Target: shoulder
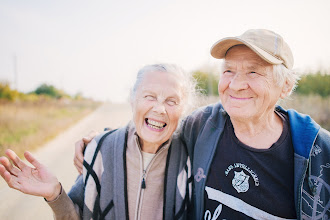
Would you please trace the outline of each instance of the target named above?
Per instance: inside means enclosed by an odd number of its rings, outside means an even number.
[[[125,140],[125,137],[128,125],[127,126],[117,129],[109,131],[106,131],[100,134],[93,139],[86,147],[85,153],[84,154],[84,158],[87,162],[91,162],[92,160],[98,153],[103,154],[104,151],[108,151],[113,145],[114,147],[114,143],[120,143],[124,144]]]
[[[184,125],[187,126],[187,125],[200,127],[201,125],[205,124],[206,121],[212,118],[217,118],[220,116],[225,112],[221,104],[220,103],[216,103],[211,105],[201,107],[196,110],[186,117],[184,121]]]
[[[330,142],[330,132],[327,130],[323,128],[321,128],[319,134],[319,136],[320,138],[326,140],[329,144]]]
[[[315,142],[315,144],[319,145],[320,146],[325,150],[327,150],[329,156],[330,152],[330,132],[325,129],[321,128],[319,131],[317,138]]]
[[[312,150],[312,154],[319,151],[330,152],[330,132],[323,128],[318,124],[308,115],[300,113],[292,109],[285,110],[279,106],[275,107],[280,111],[288,115],[289,119],[290,127],[293,143],[295,147],[296,152],[300,155],[302,155],[306,158],[308,158],[310,150]]]
[[[292,109],[285,110],[280,106],[276,106],[276,110],[285,114],[288,115],[290,123],[290,127],[291,127],[295,130],[299,130],[303,129],[306,130],[305,128],[306,126],[310,129],[309,130],[317,131],[320,129],[320,125],[317,124],[309,115],[298,112],[296,110]]]
[[[190,115],[187,117],[192,118],[208,117],[210,116],[218,113],[223,108],[220,102],[212,104],[205,106],[203,106],[197,109]]]
[[[191,114],[188,116],[183,120],[180,133],[181,133],[181,137],[183,140],[187,145],[188,150],[194,147],[194,146],[199,134],[203,131],[206,126],[211,126],[215,128],[223,126],[223,124],[226,113],[220,103],[216,103],[214,104],[202,107],[196,110]]]

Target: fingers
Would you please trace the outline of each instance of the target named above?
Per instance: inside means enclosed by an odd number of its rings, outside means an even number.
[[[6,168],[2,165],[0,165],[0,174],[5,181],[7,182],[7,179],[5,173],[9,173]]]
[[[7,170],[3,165],[0,165],[0,173],[2,177],[7,183],[11,181],[11,176],[10,174]]]
[[[5,153],[6,153],[6,154],[9,158],[10,159],[12,160],[15,166],[22,170],[23,169],[28,166],[17,156],[15,152],[9,149],[7,149]]]
[[[83,141],[81,139],[80,141],[76,142],[75,147],[74,164],[76,168],[81,175],[82,172],[83,166],[83,162],[84,156],[83,158],[83,153],[85,146]]]
[[[24,154],[24,156],[27,160],[28,161],[36,168],[39,168],[43,166],[39,163],[39,162],[30,152],[26,151]]]
[[[98,132],[92,130],[87,136],[83,137],[83,139],[82,139],[85,145],[87,145],[89,142],[90,144],[90,142],[94,137],[98,135]]]
[[[75,144],[75,151],[74,160],[74,164],[78,172],[81,174],[83,170],[83,162],[84,158],[83,154],[86,146],[90,143],[93,138],[98,135],[98,132],[94,131],[91,131],[88,135],[82,138],[82,140],[77,141]]]
[[[82,174],[83,168],[83,163],[78,160],[76,159],[78,158],[74,158],[74,164],[77,170],[80,174]]]
[[[0,157],[0,162],[6,170],[8,172],[13,175],[18,176],[18,173],[21,171],[18,168],[13,166],[8,159],[9,158],[4,157]]]
[[[81,139],[80,141],[76,142],[75,147],[75,157],[78,161],[82,162],[83,160],[83,156],[84,158],[83,154],[84,148],[85,148],[84,143]]]
[[[10,174],[7,170],[3,165],[0,165],[0,174],[5,181],[7,182],[8,186],[15,189],[20,190],[20,185],[17,180],[17,177]]]

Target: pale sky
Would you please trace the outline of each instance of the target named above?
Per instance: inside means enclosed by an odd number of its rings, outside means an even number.
[[[281,35],[291,47],[295,58],[294,68],[301,70],[322,68],[330,71],[330,0],[278,0],[274,1],[256,0],[154,0],[128,0],[124,1],[104,0],[100,1],[82,0],[77,1],[63,0],[54,1],[44,0],[0,0],[0,80],[8,81],[15,88],[15,70],[14,59],[16,55],[17,79],[17,89],[24,92],[33,90],[42,83],[49,83],[71,94],[82,92],[84,96],[102,100],[123,101],[127,99],[130,87],[139,69],[145,65],[156,63],[176,63],[190,72],[205,66],[218,66],[220,61],[211,57],[209,51],[214,42],[222,38],[239,35],[251,28],[264,28],[272,30]]]

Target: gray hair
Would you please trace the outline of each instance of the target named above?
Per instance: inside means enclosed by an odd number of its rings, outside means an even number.
[[[273,65],[273,77],[278,86],[282,86],[286,81],[291,85],[292,85],[291,91],[289,92],[288,96],[291,95],[292,91],[296,88],[300,77],[297,73],[297,72],[291,69],[286,68],[283,64],[277,64]]]
[[[183,96],[183,103],[184,111],[182,116],[193,108],[195,107],[196,99],[198,95],[198,92],[196,88],[197,83],[196,81],[191,74],[186,73],[183,69],[176,65],[172,64],[152,64],[154,65],[149,65],[145,66],[138,71],[137,75],[136,80],[131,90],[130,97],[132,104],[135,100],[136,93],[143,80],[146,73],[153,72],[163,72],[176,75],[177,77],[178,75],[177,80],[180,82]]]

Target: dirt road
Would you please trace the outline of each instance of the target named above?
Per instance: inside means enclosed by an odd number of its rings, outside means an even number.
[[[92,130],[102,131],[104,127],[109,127],[116,128],[125,125],[131,117],[131,111],[129,105],[124,104],[120,105],[116,104],[105,104],[88,116],[80,121],[75,125],[65,131],[50,142],[45,145],[33,154],[39,159],[39,161],[48,166],[52,172],[54,172],[66,191],[69,191],[78,174],[73,165],[74,143],[90,131]],[[52,212],[48,205],[46,203],[43,198],[26,195],[9,188],[5,183],[1,177],[0,179],[0,220],[42,220],[53,219]]]

